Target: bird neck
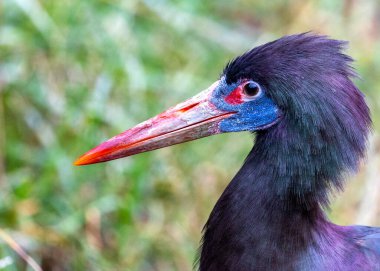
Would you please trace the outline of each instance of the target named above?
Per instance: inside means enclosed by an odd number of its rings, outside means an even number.
[[[224,266],[229,265],[222,258],[244,265],[243,270],[250,270],[262,264],[267,269],[270,262],[273,270],[294,270],[295,264],[302,264],[300,258],[309,252],[315,243],[325,243],[332,240],[337,243],[344,243],[344,238],[339,227],[329,222],[323,211],[323,206],[327,205],[329,192],[335,183],[330,183],[329,180],[339,178],[341,173],[339,168],[332,168],[340,163],[334,160],[339,158],[337,146],[330,140],[331,145],[321,145],[320,139],[313,138],[314,134],[300,133],[294,133],[294,127],[290,129],[280,124],[276,128],[258,133],[255,144],[242,167],[223,193],[213,210],[205,227],[200,263],[200,270],[213,270],[210,266]],[[243,263],[238,259],[244,259],[248,262]],[[283,266],[289,265],[288,269]]]
[[[337,236],[334,225],[329,223],[317,201],[312,201],[313,196],[309,194],[310,199],[308,205],[299,204],[299,199],[291,191],[279,190],[277,186],[281,180],[273,179],[278,173],[275,165],[268,165],[269,161],[257,160],[255,156],[257,146],[251,152],[243,166],[225,190],[215,206],[205,227],[202,249],[200,259],[200,270],[295,270],[295,266],[300,264],[300,257],[307,259],[306,255],[310,250],[311,245],[315,243],[320,236],[326,236],[326,240],[336,240],[325,235]]]

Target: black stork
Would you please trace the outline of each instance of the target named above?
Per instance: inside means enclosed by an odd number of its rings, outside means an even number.
[[[227,64],[220,78],[207,89],[194,97],[110,139],[80,157],[74,164],[83,165],[108,161],[216,134],[228,132],[249,131],[256,133],[255,143],[243,165],[217,202],[205,226],[199,260],[199,269],[203,271],[224,270],[285,270],[366,271],[380,270],[380,228],[361,226],[339,226],[330,222],[324,213],[331,193],[342,188],[345,176],[357,170],[361,159],[365,154],[367,139],[371,124],[370,114],[363,95],[351,80],[356,75],[351,65],[352,59],[342,52],[346,43],[316,34],[305,33],[284,37],[252,49]]]

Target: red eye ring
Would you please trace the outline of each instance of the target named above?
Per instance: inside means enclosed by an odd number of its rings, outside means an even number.
[[[256,82],[252,81],[245,81],[236,87],[225,99],[226,102],[233,105],[241,104],[245,102],[251,101],[255,99],[261,95],[262,91],[260,87]]]

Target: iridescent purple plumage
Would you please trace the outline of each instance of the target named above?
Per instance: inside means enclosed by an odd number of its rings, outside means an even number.
[[[267,129],[258,131],[255,144],[243,166],[228,186],[214,208],[205,227],[199,262],[199,270],[380,270],[380,229],[357,226],[344,227],[332,224],[322,210],[328,205],[331,192],[342,188],[345,174],[357,171],[360,159],[365,155],[367,138],[371,123],[369,111],[362,94],[350,79],[356,75],[350,65],[353,60],[342,52],[345,43],[314,34],[302,34],[285,37],[253,49],[229,63],[221,76],[230,86],[242,79],[254,80],[265,89],[266,94],[282,112],[281,120]]]
[[[243,166],[228,186],[214,208],[205,226],[199,261],[200,271],[227,270],[268,270],[367,271],[380,270],[380,229],[361,226],[338,226],[328,220],[323,209],[327,207],[331,193],[343,187],[345,175],[356,171],[364,155],[371,122],[368,108],[362,94],[350,79],[356,75],[350,65],[353,60],[342,52],[345,43],[309,33],[284,37],[253,49],[228,64],[219,80],[214,83],[204,92],[108,140],[80,157],[74,164],[83,165],[107,161],[219,133],[245,131],[257,132],[255,143]]]

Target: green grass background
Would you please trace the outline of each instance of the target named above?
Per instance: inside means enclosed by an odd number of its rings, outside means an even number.
[[[228,182],[241,165],[252,145],[252,136],[248,133],[220,135],[108,163],[85,167],[74,167],[72,163],[76,157],[108,138],[199,92],[217,79],[227,61],[253,47],[284,35],[312,30],[336,38],[350,41],[348,53],[356,59],[355,66],[362,78],[355,81],[365,94],[372,111],[374,130],[369,158],[357,177],[352,177],[346,192],[334,201],[330,216],[336,223],[349,224],[358,222],[379,226],[380,156],[378,132],[380,128],[380,2],[376,0],[269,1],[227,0],[217,1],[119,0],[59,1],[37,0],[3,0],[0,4],[0,227],[31,255],[46,270],[191,270],[201,236],[201,230],[214,204]],[[0,270],[31,270],[6,243],[0,241]],[[1,268],[1,260],[11,256],[12,263]]]

